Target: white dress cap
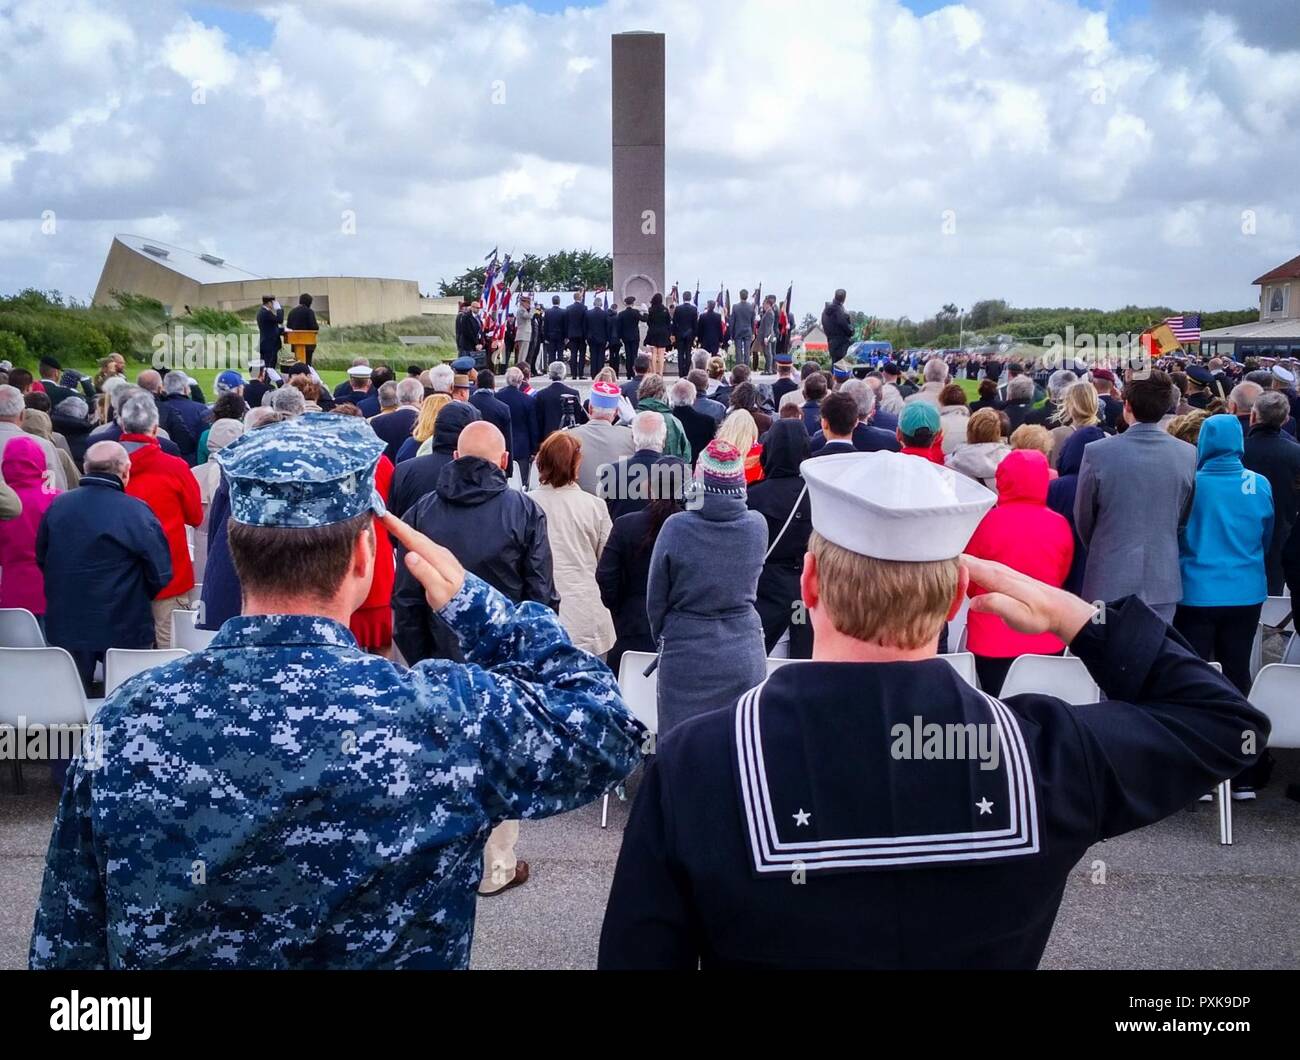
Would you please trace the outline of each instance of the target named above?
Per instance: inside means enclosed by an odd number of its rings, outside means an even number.
[[[954,559],[962,553],[986,512],[996,504],[996,495],[972,479],[918,456],[884,452],[842,454],[806,460],[800,469],[809,486],[813,528],[830,542],[861,555],[889,561],[920,562]]]

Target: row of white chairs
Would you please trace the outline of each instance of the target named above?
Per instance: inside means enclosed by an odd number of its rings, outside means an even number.
[[[1078,657],[1027,655],[1014,660],[1000,692],[1000,699],[1027,693],[1050,694],[1072,704],[1100,703],[1102,693]],[[1300,749],[1300,666],[1283,663],[1264,666],[1256,676],[1248,700],[1270,719],[1269,749]],[[621,657],[618,684],[630,712],[652,733],[658,733],[657,670],[648,676],[644,672],[655,657],[652,653],[628,652]],[[1228,780],[1217,788],[1220,816],[1220,840],[1223,845],[1232,844],[1231,788]],[[966,652],[938,656],[950,664],[972,686],[978,688],[974,656]],[[799,663],[806,660],[768,658],[767,671],[769,676],[782,666]],[[601,828],[607,825],[609,797],[606,793],[602,804]],[[1210,664],[1221,671],[1218,663]]]

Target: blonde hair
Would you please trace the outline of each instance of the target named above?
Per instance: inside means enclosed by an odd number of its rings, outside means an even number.
[[[809,550],[815,557],[821,606],[834,629],[853,639],[906,650],[920,649],[938,638],[958,589],[960,567],[957,559],[926,562],[887,561],[864,556],[831,543],[814,530],[810,537]]]
[[[1050,432],[1046,427],[1036,424],[1023,424],[1012,433],[1010,440],[1012,450],[1022,449],[1039,451],[1050,458],[1054,443]]]
[[[611,367],[605,366],[597,375],[593,382],[600,381],[613,383],[617,384],[618,380],[617,375]]]
[[[437,417],[441,409],[452,402],[451,396],[444,393],[438,393],[425,398],[420,407],[420,411],[415,425],[411,432],[416,441],[422,444],[433,436]]]
[[[1002,442],[1002,427],[1000,415],[995,409],[985,408],[979,410],[972,415],[967,423],[966,440],[968,444],[993,443]]]
[[[1056,419],[1060,424],[1074,427],[1079,429],[1100,424],[1098,393],[1092,383],[1087,381],[1080,381],[1071,385],[1065,392]]]
[[[1194,409],[1186,414],[1176,417],[1168,424],[1167,432],[1177,438],[1194,446],[1198,445],[1200,432],[1204,422],[1212,415],[1206,410]]]
[[[736,409],[729,413],[716,433],[716,438],[726,441],[735,446],[742,456],[748,454],[758,440],[758,428],[753,416],[745,409]]]

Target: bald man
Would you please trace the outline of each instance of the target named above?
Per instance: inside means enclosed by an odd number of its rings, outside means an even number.
[[[441,470],[435,492],[427,494],[405,516],[403,520],[451,551],[463,566],[517,603],[534,601],[558,612],[559,600],[555,587],[544,513],[529,496],[508,486],[505,471],[509,461],[504,435],[495,425],[479,419],[464,426],[458,438],[453,461]],[[429,608],[422,585],[407,568],[399,546],[394,597],[394,640],[409,666],[433,657],[464,661],[459,642],[451,627]],[[527,881],[528,865],[515,857],[518,821],[507,821],[495,827],[485,847],[483,877],[479,890],[480,897],[496,896]]]
[[[47,606],[45,619],[47,643],[70,651],[88,691],[96,664],[110,647],[146,649],[156,646],[152,600],[172,578],[171,552],[160,523],[147,504],[125,493],[131,474],[131,460],[124,446],[114,441],[100,441],[87,448],[80,486],[58,496],[47,510],[38,529],[34,558],[43,572]]]

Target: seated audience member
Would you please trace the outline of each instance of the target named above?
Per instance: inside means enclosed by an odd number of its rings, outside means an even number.
[[[1252,407],[1249,432],[1244,444],[1243,462],[1245,467],[1264,476],[1270,483],[1274,505],[1274,526],[1266,561],[1269,595],[1282,595],[1285,584],[1282,561],[1283,549],[1291,537],[1300,509],[1300,446],[1295,445],[1283,429],[1290,416],[1290,406],[1285,394],[1273,392],[1260,395]]]
[[[965,443],[967,427],[971,413],[964,391],[961,386],[955,383],[949,383],[939,392],[939,409],[943,439],[942,446],[945,458]]]
[[[0,520],[0,608],[17,608],[33,612],[43,629],[46,603],[43,575],[36,559],[37,537],[42,518],[61,491],[49,484],[44,452],[34,438],[13,438],[5,445],[0,462],[0,478],[12,491],[20,505],[18,515]]]
[[[1000,463],[996,473],[998,500],[996,507],[986,514],[967,545],[966,553],[977,558],[994,561],[1050,586],[1062,587],[1069,573],[1073,556],[1074,536],[1066,519],[1046,506],[1050,477],[1046,457],[1036,450],[1011,451]],[[967,623],[967,649],[974,654],[981,689],[997,697],[1013,660],[1022,655],[1062,655],[1066,645],[1049,634],[1029,636],[1014,630],[1000,616],[972,609]],[[972,599],[989,590],[973,580],[969,588]]]
[[[990,490],[996,490],[996,475],[997,467],[1011,450],[1003,439],[1001,419],[997,411],[989,406],[973,413],[966,425],[966,444],[959,447],[945,458],[945,465],[976,480]]]
[[[906,405],[901,416],[897,434],[901,447],[901,454],[921,457],[941,466],[944,462],[942,443],[943,439],[940,414],[936,405],[926,400],[917,400]]]
[[[1085,447],[1107,436],[1099,426],[1088,426],[1075,431],[1062,445],[1058,459],[1058,477],[1049,483],[1047,506],[1062,516],[1069,523],[1074,539],[1074,550],[1069,574],[1063,587],[1068,591],[1077,595],[1081,592],[1088,551],[1079,536],[1075,521],[1074,507],[1079,475]]]
[[[650,484],[653,477],[652,468],[664,453],[667,431],[664,417],[656,412],[643,412],[636,415],[632,423],[633,453],[605,466],[598,481],[598,496],[606,502],[612,521],[617,521],[621,516],[643,510],[652,500]]]
[[[669,389],[669,400],[673,415],[681,424],[692,454],[696,460],[718,431],[719,423],[712,415],[696,410],[698,394],[695,383],[688,379],[677,379]]]
[[[719,429],[715,437],[732,445],[744,455],[743,460],[746,484],[760,481],[763,473],[761,461],[762,445],[758,440],[759,434],[757,425],[746,409],[734,409],[728,415]]]
[[[57,496],[38,526],[35,559],[43,574],[46,599],[46,636],[48,643],[70,651],[88,694],[96,665],[109,647],[144,649],[155,647],[154,599],[173,579],[171,549],[158,518],[144,502],[125,493],[132,476],[132,459],[118,442],[97,442],[87,450],[84,475],[78,488]]]
[[[124,432],[120,443],[130,456],[132,468],[129,482],[124,484],[127,494],[145,502],[157,517],[171,550],[172,579],[158,592],[153,604],[156,647],[171,647],[171,617],[173,610],[191,610],[195,602],[192,593],[195,581],[186,528],[201,526],[204,514],[199,486],[190,468],[181,458],[170,456],[162,451],[157,442],[158,410],[156,403],[142,395],[127,399],[119,413]]]
[[[993,496],[928,464],[885,452],[805,462],[815,524],[801,586],[814,631],[814,662],[783,667],[721,710],[716,695],[696,722],[678,727],[657,741],[625,830],[603,923],[598,964],[601,969],[1035,968],[1043,954],[1070,876],[1092,844],[1167,817],[1255,759],[1269,724],[1228,681],[1198,658],[1139,600],[1114,601],[1100,624],[1095,606],[991,561],[959,558]],[[1020,636],[1049,636],[1071,648],[1113,700],[1082,709],[1036,693],[994,704],[935,655],[939,633],[960,605],[971,580],[990,590],[972,601],[972,610],[999,618]],[[1009,733],[993,752],[921,756],[921,724]],[[666,550],[664,535],[689,512],[670,518],[655,553],[709,556],[695,583],[710,581],[718,554],[707,547]],[[691,639],[713,647],[709,664],[731,657],[715,642],[732,624],[714,622]],[[1018,784],[1036,812],[1016,813]],[[810,885],[791,893],[792,872]],[[712,665],[695,665],[690,679],[710,673]],[[871,711],[844,710],[845,704],[865,701]],[[917,850],[916,835],[939,841]]]
[[[1058,468],[1059,455],[1067,440],[1077,431],[1100,426],[1101,409],[1097,394],[1091,383],[1086,381],[1077,381],[1063,391],[1059,410],[1055,418],[1057,425],[1051,427],[1052,450],[1048,455],[1050,466],[1054,469]]]

